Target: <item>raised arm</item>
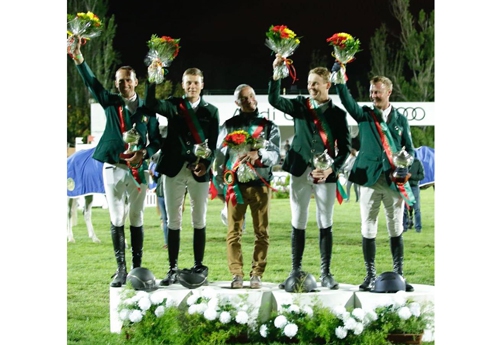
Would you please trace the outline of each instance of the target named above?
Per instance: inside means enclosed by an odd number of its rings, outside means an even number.
[[[75,36],[75,48],[73,51],[73,55],[72,57],[75,63],[78,72],[82,78],[86,86],[90,92],[93,98],[104,107],[108,105],[109,101],[109,91],[107,91],[99,81],[85,61],[83,55],[81,51],[81,39],[79,36]]]
[[[338,94],[342,104],[346,110],[358,123],[363,120],[366,115],[364,114],[363,110],[354,99],[349,91],[346,86],[345,77],[345,67],[340,67],[339,63],[335,63],[331,71],[334,73],[334,81],[336,88]],[[342,68],[343,72],[339,69]]]
[[[269,83],[268,92],[268,102],[275,108],[293,117],[299,117],[303,116],[304,112],[302,111],[305,106],[295,99],[290,99],[280,96],[281,80],[279,79],[275,80],[271,79]],[[283,59],[278,53],[273,63],[273,67],[282,63]]]
[[[146,78],[145,91],[145,104],[147,108],[153,111],[158,114],[166,117],[170,119],[173,116],[177,113],[176,105],[171,102],[167,100],[158,100],[156,97],[156,83],[150,83]]]

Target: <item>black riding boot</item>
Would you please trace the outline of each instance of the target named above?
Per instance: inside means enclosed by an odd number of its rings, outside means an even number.
[[[333,276],[330,271],[331,258],[333,241],[332,231],[332,227],[327,227],[329,228],[320,229],[319,236],[319,244],[321,259],[321,273],[320,278],[322,287],[327,287],[330,289],[335,290],[339,288],[339,284],[335,281]]]
[[[143,250],[143,246],[144,234],[142,226],[138,227],[130,226],[131,240],[132,254],[132,258],[133,268],[141,267]]]
[[[292,269],[288,277],[298,277],[300,274],[303,254],[305,246],[305,229],[303,230],[297,229],[292,226],[291,241],[291,247]],[[285,282],[279,284],[279,289],[285,289]]]
[[[204,255],[206,240],[206,227],[198,229],[194,229],[193,240],[194,263],[193,270],[204,269],[203,263]]]
[[[373,288],[376,276],[375,260],[376,252],[376,245],[375,238],[370,239],[363,237],[362,240],[362,247],[365,265],[366,271],[366,275],[363,282],[358,288],[362,291],[369,291]]]
[[[402,235],[398,235],[400,236],[390,238],[390,243],[391,251],[393,259],[393,272],[400,274],[404,279],[403,272],[404,252],[404,248],[403,239]],[[415,290],[411,285],[407,283],[405,278],[406,290],[407,292],[411,292]]]
[[[168,243],[169,265],[169,270],[167,274],[166,278],[160,281],[160,286],[167,286],[178,282],[177,275],[178,266],[177,268],[178,255],[180,247],[180,230],[175,230],[169,229],[168,236]]]
[[[117,264],[117,270],[113,276],[113,280],[110,284],[111,287],[120,287],[126,283],[127,272],[125,256],[125,241],[124,226],[117,227],[111,224],[111,235],[114,251],[115,256]]]

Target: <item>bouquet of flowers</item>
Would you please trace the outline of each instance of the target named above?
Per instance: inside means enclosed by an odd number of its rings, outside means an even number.
[[[352,61],[355,55],[360,49],[360,41],[349,34],[341,32],[342,33],[336,33],[330,37],[326,41],[332,45],[334,50],[332,54],[341,65],[342,66]],[[332,81],[338,80],[339,78],[344,77],[346,81],[345,70],[341,71],[334,72],[332,75]],[[339,72],[344,73],[340,76]]]
[[[247,132],[243,130],[236,130],[226,135],[223,142],[223,147],[229,147],[229,149],[236,153],[239,157],[244,155],[250,151],[253,147],[255,143],[255,139]],[[239,182],[245,183],[255,179],[258,177],[252,166],[247,158],[243,158],[236,167],[236,171],[238,178]]]
[[[294,32],[284,25],[279,25],[275,26],[271,26],[266,34],[267,38],[265,42],[266,46],[270,48],[274,53],[279,54],[285,59],[284,64],[275,68],[273,72],[273,77],[276,79],[282,79],[290,75],[294,82],[296,79],[296,75],[290,59],[286,58],[293,54],[293,53],[300,43],[299,39]]]
[[[165,68],[169,66],[179,53],[180,45],[179,46],[180,39],[176,39],[166,36],[158,37],[157,35],[153,34],[147,44],[149,50],[144,61],[147,67],[148,65],[148,80],[153,83],[159,84],[164,81],[164,75],[168,72]]]
[[[102,24],[99,18],[92,12],[88,11],[87,13],[80,12],[75,15],[69,14],[67,16],[68,20],[67,25],[67,32],[68,36],[67,41],[67,46],[68,54],[73,55],[76,44],[74,37],[76,35],[80,36],[83,40],[83,44],[88,40],[92,38],[96,37],[100,35],[102,30]]]
[[[223,142],[223,147],[228,147],[233,150],[237,151],[240,154],[244,154],[249,151],[250,145],[254,144],[253,143],[253,139],[247,131],[241,130],[236,130],[226,135]]]

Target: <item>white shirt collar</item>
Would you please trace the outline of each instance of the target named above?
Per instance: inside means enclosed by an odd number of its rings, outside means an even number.
[[[392,109],[392,105],[389,105],[388,109],[387,107],[383,112],[382,110],[382,115],[385,122],[387,122],[388,117],[391,112]]]
[[[196,102],[192,103],[190,101],[191,108],[194,110],[196,110],[199,105],[201,101],[201,96]]]
[[[125,99],[124,97],[125,107],[132,113],[130,114],[135,114],[136,111],[138,106],[138,102],[137,93],[135,93],[134,96],[128,99]]]

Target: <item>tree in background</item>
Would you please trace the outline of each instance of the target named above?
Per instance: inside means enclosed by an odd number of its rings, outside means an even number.
[[[173,87],[171,81],[167,80],[166,80],[160,84],[157,84],[156,87],[155,97],[158,99],[164,99],[168,97],[172,94],[172,89]],[[139,82],[135,90],[139,97],[144,98],[145,94],[145,78],[138,78]]]
[[[103,29],[100,36],[87,41],[84,47],[84,53],[85,59],[92,69],[96,76],[105,88],[109,89],[113,87],[114,73],[120,60],[118,52],[114,49],[112,45],[116,30],[116,25],[114,19],[114,15],[107,17],[108,5],[108,0],[67,0],[67,13],[72,14],[83,12],[91,11],[101,19]],[[90,102],[92,102],[90,94],[84,85],[74,65],[74,63],[68,55],[67,64],[67,141],[69,145],[75,145],[75,137],[83,137],[85,141],[90,132]]]
[[[392,0],[391,5],[391,12],[398,21],[401,27],[401,32],[389,38],[387,28],[384,23],[376,31],[370,42],[371,66],[370,78],[376,75],[383,75],[389,77],[393,83],[393,91],[390,99],[395,102],[434,102],[434,69],[435,63],[434,50],[434,10],[427,14],[422,10],[420,10],[416,27],[414,18],[410,11],[410,0]],[[434,126],[424,127],[411,126],[414,147],[425,146],[434,147]],[[359,82],[357,86],[360,95],[368,95],[366,89]]]

